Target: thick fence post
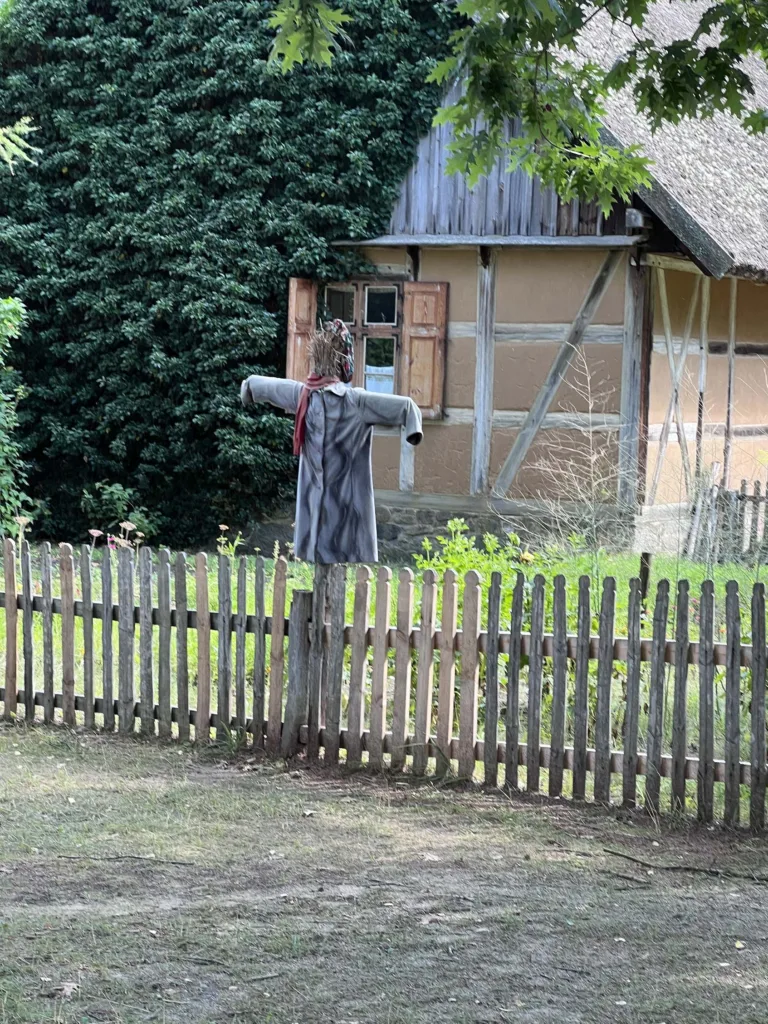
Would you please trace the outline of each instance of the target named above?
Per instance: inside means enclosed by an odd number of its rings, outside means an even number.
[[[714,698],[713,692],[714,674],[713,632],[714,628],[714,582],[706,579],[701,586],[699,616],[699,761],[697,779],[698,817],[703,822],[712,822],[714,814]]]
[[[628,808],[636,807],[640,678],[641,634],[641,614],[642,596],[640,579],[634,577],[630,582],[628,609],[628,622],[626,703],[624,727],[623,771],[623,805]]]
[[[738,825],[740,814],[740,692],[741,670],[740,662],[741,642],[741,626],[738,583],[730,580],[726,585],[726,686],[725,709],[725,797],[724,820],[727,825]]]
[[[288,682],[280,751],[282,758],[293,757],[297,751],[301,727],[307,723],[310,644],[310,623],[312,611],[312,591],[296,590],[293,594],[289,621]]]
[[[16,550],[14,541],[7,537],[4,543],[4,571],[6,639],[4,718],[7,722],[16,718],[18,683],[17,674],[18,662],[17,639],[18,617],[17,598]]]
[[[672,810],[681,812],[685,810],[687,733],[686,723],[689,634],[688,624],[689,612],[689,584],[687,580],[679,580],[677,589],[675,657],[672,750]]]
[[[611,698],[613,662],[615,600],[616,583],[614,577],[606,577],[604,581],[599,622],[599,653],[597,677],[597,688],[595,734],[595,758],[594,797],[596,802],[610,804],[610,772],[612,731]]]
[[[751,782],[750,805],[750,827],[755,832],[761,831],[765,824],[766,771],[766,734],[765,730],[766,718],[766,634],[765,611],[765,584],[756,582],[753,589],[752,602],[752,658],[751,681]]]
[[[75,703],[75,678],[74,629],[74,569],[73,548],[68,544],[60,544],[60,568],[62,635],[62,704],[64,724],[73,728],[76,724]]]
[[[549,796],[558,797],[562,794],[567,672],[567,624],[566,583],[564,575],[557,575],[554,580],[553,607],[553,672],[549,780]]]
[[[586,777],[589,710],[588,695],[590,635],[591,628],[590,581],[589,576],[581,576],[579,582],[575,671],[574,714],[574,745],[573,796],[575,800],[584,800],[586,793]]]

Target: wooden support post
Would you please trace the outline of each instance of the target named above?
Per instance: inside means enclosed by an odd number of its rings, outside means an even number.
[[[572,360],[582,343],[587,329],[609,286],[616,269],[624,254],[618,250],[611,250],[606,255],[602,265],[598,271],[544,383],[537,393],[530,410],[501,469],[493,489],[495,495],[501,497],[505,496],[522,464]]]
[[[730,484],[730,474],[733,438],[733,413],[735,378],[735,360],[737,299],[738,278],[730,278],[729,314],[728,361],[727,394],[723,471],[723,488],[728,491]]]
[[[470,477],[470,494],[481,494],[488,491],[492,432],[493,399],[495,304],[497,251],[481,245],[478,251],[476,353],[473,430]]]
[[[288,681],[284,721],[281,738],[280,753],[283,758],[289,758],[297,753],[300,730],[307,720],[310,647],[310,623],[312,611],[312,591],[298,590],[293,592],[289,623],[289,640]]]
[[[629,258],[627,265],[625,288],[624,328],[620,406],[621,421],[619,431],[619,461],[618,502],[625,507],[634,508],[637,503],[639,466],[641,401],[642,395],[642,366],[644,331],[649,294],[650,275],[646,267]]]
[[[708,334],[710,307],[711,281],[710,277],[704,277],[703,281],[700,326],[700,350],[697,417],[696,438],[695,474],[697,479],[702,476],[703,447],[704,398],[706,387],[708,356]]]

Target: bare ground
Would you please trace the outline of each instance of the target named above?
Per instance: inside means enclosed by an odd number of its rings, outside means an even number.
[[[583,1024],[763,1023],[767,1020],[768,886],[768,849],[764,840],[686,825],[673,831],[642,818],[388,779],[271,766],[178,748],[39,729],[0,728],[0,1022],[215,1024],[351,1024],[500,1024],[504,1022]],[[751,876],[737,879],[692,871],[693,866]]]

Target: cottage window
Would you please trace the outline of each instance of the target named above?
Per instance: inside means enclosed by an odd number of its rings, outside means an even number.
[[[379,393],[402,394],[413,398],[427,419],[442,418],[447,316],[447,283],[395,282],[372,279],[327,284],[318,296],[317,284],[311,280],[291,278],[289,289],[287,377],[303,381],[309,370],[307,346],[313,330],[324,319],[342,319],[355,340],[355,371],[353,384]]]

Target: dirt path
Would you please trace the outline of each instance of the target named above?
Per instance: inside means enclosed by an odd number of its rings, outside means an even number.
[[[656,831],[644,819],[416,786],[410,782],[273,769],[243,760],[234,765],[173,748],[34,730],[0,729],[0,1022],[230,1024],[404,1024],[533,1022],[643,1024],[763,1023],[767,1018],[768,884],[688,872],[693,865],[768,877],[766,842],[710,830]],[[605,852],[606,848],[650,863],[650,868]]]

